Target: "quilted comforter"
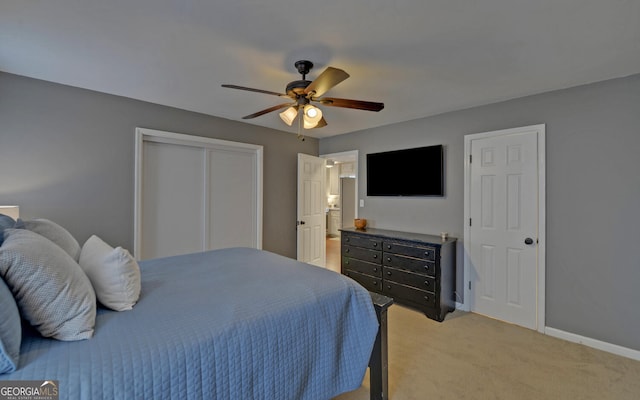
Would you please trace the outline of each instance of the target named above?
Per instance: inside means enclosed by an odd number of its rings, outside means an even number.
[[[94,338],[84,341],[64,342],[43,338],[26,327],[21,349],[20,364],[16,372],[0,376],[0,380],[58,380],[61,399],[329,399],[343,392],[356,389],[362,382],[376,335],[378,324],[369,293],[350,279],[333,272],[263,251],[245,248],[233,248],[140,262],[142,274],[142,292],[140,300],[131,311],[117,312],[99,308]]]

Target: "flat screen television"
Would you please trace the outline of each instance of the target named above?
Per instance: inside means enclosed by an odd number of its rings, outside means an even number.
[[[415,148],[384,152],[367,154],[367,196],[444,196],[444,150],[442,145]]]

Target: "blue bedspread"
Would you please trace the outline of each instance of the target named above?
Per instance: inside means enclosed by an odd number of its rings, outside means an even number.
[[[85,341],[62,342],[27,333],[23,339],[19,368],[16,372],[0,376],[0,380],[59,380],[60,399],[267,399],[272,400],[327,399],[360,386],[368,363],[378,325],[368,292],[349,279],[333,272],[263,251],[245,248],[233,248],[152,260],[141,262],[142,292],[140,300],[133,310],[124,312],[99,310],[94,338]]]

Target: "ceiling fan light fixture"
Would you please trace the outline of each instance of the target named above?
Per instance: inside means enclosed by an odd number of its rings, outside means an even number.
[[[292,124],[296,117],[298,113],[297,109],[294,107],[289,107],[284,111],[280,113],[279,114],[280,117],[287,125],[292,126]]]
[[[303,118],[303,125],[304,129],[313,129],[318,124],[316,123],[310,122],[305,118]]]
[[[303,110],[304,128],[307,129],[311,129],[315,127],[322,118],[322,110],[310,104],[305,105]]]
[[[316,108],[311,106],[308,106],[306,109],[306,116],[312,119],[317,117],[318,113]]]

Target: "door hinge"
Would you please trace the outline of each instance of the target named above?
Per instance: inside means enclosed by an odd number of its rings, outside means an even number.
[[[472,155],[469,155],[469,163],[472,163]]]
[[[472,218],[469,218],[469,226],[472,226]]]
[[[468,289],[471,290],[471,281],[468,281]]]

